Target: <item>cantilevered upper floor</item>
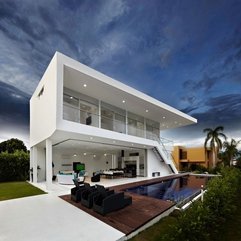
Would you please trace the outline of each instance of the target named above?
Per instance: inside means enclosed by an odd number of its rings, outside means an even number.
[[[77,133],[85,135],[96,135],[100,137],[110,137],[114,135],[116,139],[122,139],[135,137],[138,138],[157,140],[159,137],[160,130],[174,128],[191,124],[196,123],[197,120],[137,90],[111,78],[76,61],[60,53],[56,52],[35,91],[30,101],[30,145],[32,146],[37,144],[53,135],[57,131],[64,131],[70,133]]]

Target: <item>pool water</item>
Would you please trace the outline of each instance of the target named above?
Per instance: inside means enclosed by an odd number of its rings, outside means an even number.
[[[200,193],[202,184],[205,187],[209,179],[208,177],[200,176],[187,175],[182,177],[172,179],[163,181],[158,183],[140,186],[133,187],[125,190],[128,192],[155,198],[163,200],[167,200],[172,201],[176,203],[179,203],[191,197],[193,197]]]

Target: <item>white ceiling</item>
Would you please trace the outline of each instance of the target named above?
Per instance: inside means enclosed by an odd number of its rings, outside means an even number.
[[[138,115],[143,116],[148,119],[154,120],[160,122],[160,126],[161,130],[169,129],[192,124],[197,120],[181,112],[176,109],[165,104],[130,87],[125,85],[118,81],[112,79],[98,72],[91,69],[92,76],[88,73],[89,74],[77,70],[70,67],[64,66],[64,87],[71,89],[100,100],[125,110],[129,111]],[[83,87],[85,83],[87,86]],[[79,65],[82,67],[82,64]],[[125,103],[122,101],[125,100]]]
[[[95,154],[100,154],[102,155],[107,154],[107,155],[111,154],[120,153],[122,149],[123,150],[128,151],[137,151],[144,150],[144,147],[143,149],[127,146],[123,146],[112,144],[112,145],[100,143],[81,141],[82,140],[77,140],[69,139],[71,140],[66,140],[53,146],[53,151],[59,151],[57,152],[63,155],[72,155],[70,156],[77,155],[84,155],[84,152],[86,155]]]

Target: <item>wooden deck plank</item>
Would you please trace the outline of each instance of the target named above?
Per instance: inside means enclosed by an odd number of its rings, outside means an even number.
[[[132,205],[126,207],[120,210],[110,213],[105,216],[100,215],[92,210],[85,207],[79,203],[76,203],[71,200],[70,195],[61,196],[62,199],[70,203],[80,209],[97,218],[102,221],[127,235],[139,228],[154,218],[170,208],[175,204],[170,201],[161,200],[145,196],[138,195],[133,193],[126,192],[126,194],[132,196]],[[169,177],[156,178],[149,180],[137,182],[116,186],[111,187],[110,189],[114,189],[116,193],[117,192],[125,190],[128,188],[140,185],[144,185],[148,184],[155,183],[165,180],[170,179],[170,175]],[[183,176],[183,174],[178,174],[180,175],[175,175],[175,179],[177,177]]]

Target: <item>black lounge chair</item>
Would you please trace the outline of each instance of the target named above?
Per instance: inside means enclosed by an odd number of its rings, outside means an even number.
[[[76,202],[80,202],[81,200],[81,194],[83,191],[88,189],[91,188],[90,184],[88,183],[84,183],[83,185],[79,185],[78,181],[74,181],[74,182],[76,186],[77,187],[72,188],[71,191],[71,200],[75,201]]]
[[[109,195],[105,197],[100,194],[95,196],[93,199],[93,210],[103,215],[105,215],[113,211],[115,211],[125,207],[126,206],[130,205],[132,202],[132,197],[124,195],[124,192],[119,192],[121,193],[116,193]]]
[[[101,185],[97,185],[96,184],[95,189],[92,189],[84,190],[81,195],[81,204],[89,208],[92,208],[93,204],[93,198],[97,195],[101,194],[104,198],[105,197],[114,193],[114,190],[110,190]]]
[[[99,182],[100,180],[100,174],[94,174],[91,178],[91,182]]]

